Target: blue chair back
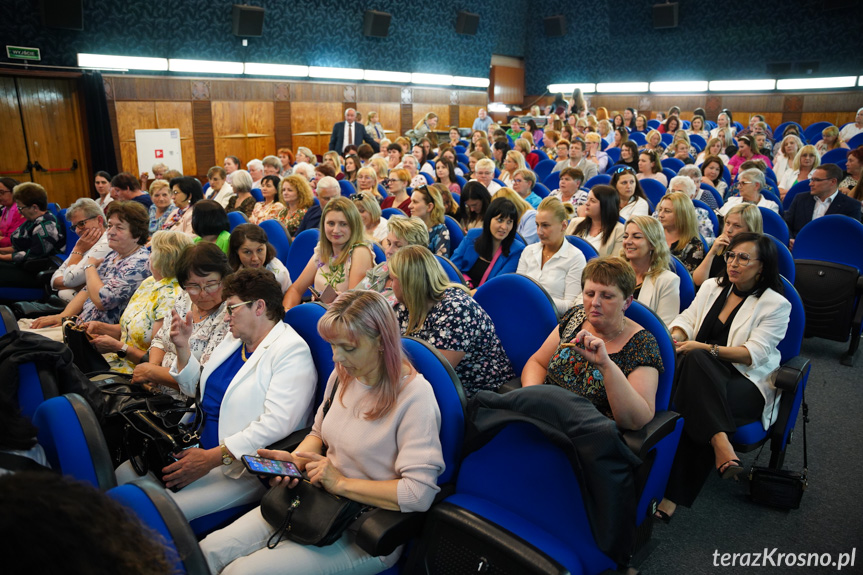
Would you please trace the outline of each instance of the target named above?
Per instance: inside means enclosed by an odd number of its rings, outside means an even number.
[[[653,310],[634,299],[625,313],[626,317],[640,325],[654,336],[658,345],[664,368],[663,372],[659,374],[655,406],[657,412],[669,409],[671,398],[671,393],[675,369],[676,353],[671,336],[665,324]]]
[[[667,192],[666,188],[660,181],[646,178],[639,181],[642,189],[653,207],[657,207],[661,199]]]
[[[792,186],[787,192],[782,202],[783,208],[787,211],[790,207],[795,196],[800,193],[809,193],[810,189],[810,183],[808,179],[803,181],[800,181]]]
[[[502,187],[509,187],[508,185],[498,178],[497,177],[492,180]]]
[[[592,177],[587,180],[584,185],[585,188],[590,189],[597,185],[609,185],[611,181],[611,176],[607,174],[599,174]]]
[[[451,196],[456,205],[459,206],[460,204],[460,194],[455,192],[451,192]]]
[[[33,418],[33,423],[38,429],[38,442],[42,446],[53,469],[78,480],[87,482],[99,489],[106,490],[117,485],[112,462],[102,430],[94,412],[82,397],[76,394],[69,394],[48,399],[37,408]]]
[[[532,151],[539,157],[540,161],[540,162],[549,160],[549,158],[547,154],[541,149],[537,148]]]
[[[587,261],[597,257],[598,257],[598,251],[588,242],[580,237],[572,235],[566,235],[566,240],[581,251]]]
[[[767,189],[762,189],[761,194],[767,199],[777,204],[779,211],[780,217],[784,212],[783,204],[779,196],[772,191]]]
[[[407,216],[407,214],[400,209],[391,207],[389,208],[384,208],[382,211],[382,217],[388,219],[393,216]]]
[[[450,483],[456,479],[461,458],[465,427],[465,416],[466,400],[462,386],[453,368],[434,347],[427,342],[411,337],[402,337],[402,343],[404,350],[412,364],[432,386],[441,414],[440,440],[446,469],[438,478],[438,484]]]
[[[670,133],[663,133],[661,134],[662,142],[666,147],[673,142],[674,135]]]
[[[686,164],[684,162],[676,158],[672,157],[673,158],[664,158],[661,160],[663,167],[670,169],[676,176],[677,172]]]
[[[665,175],[669,182],[672,178],[677,176],[677,171],[667,167],[663,167],[662,172]],[[665,161],[663,158],[662,162],[665,163]]]
[[[182,512],[174,501],[166,494],[164,489],[143,481],[136,481],[110,489],[106,494],[135,514],[143,525],[160,535],[166,547],[168,561],[173,565],[173,573],[193,575],[209,575],[209,570],[195,535]]]
[[[820,122],[816,122],[806,127],[802,132],[808,142],[811,144],[821,139],[821,133],[824,129],[833,125],[832,123],[824,121]]]
[[[619,161],[621,153],[619,147],[615,147],[613,148],[608,148],[605,150],[610,159],[610,163],[615,163]]]
[[[860,146],[863,146],[863,133],[860,133],[851,138],[847,143],[852,150]]]
[[[542,182],[549,190],[555,190],[559,188],[560,172],[553,172],[546,177]]]
[[[318,302],[308,302],[292,308],[286,312],[284,321],[294,329],[307,344],[310,349],[317,374],[317,386],[315,396],[315,408],[322,403],[327,382],[334,369],[334,363],[332,357],[332,347],[318,334],[317,327],[319,321],[326,311],[326,307]]]
[[[384,251],[381,246],[376,243],[372,243],[372,250],[374,254],[375,258],[375,265],[386,261],[386,256]]]
[[[291,245],[291,241],[284,227],[277,220],[264,220],[259,225],[265,232],[269,241],[276,249],[276,254],[279,260],[287,266]]]
[[[794,122],[782,122],[774,131],[774,139],[779,142],[784,137],[784,133],[787,127],[791,125],[797,126],[799,133],[803,135],[803,128],[798,123]]]
[[[494,177],[497,178],[500,176],[500,172],[501,173],[499,168],[495,167],[495,170]]]
[[[732,181],[731,175],[730,171],[727,166],[723,165],[723,172],[722,177],[728,187],[730,188]]]
[[[467,148],[463,145],[457,145],[453,147],[456,154],[465,154],[467,150]]]
[[[467,181],[464,177],[457,175],[455,177],[456,184],[457,182],[461,190],[463,190],[467,183]]]
[[[828,151],[821,158],[821,164],[836,163],[843,160],[846,160],[848,152],[850,152],[850,149],[839,148]]]
[[[388,193],[382,184],[378,184],[377,188],[380,195],[384,199],[388,197]]]
[[[47,206],[48,209],[55,217],[59,215],[60,209],[59,205],[56,203],[50,202]]]
[[[690,135],[690,142],[702,151],[703,151],[707,144],[705,140],[702,136],[698,135]]]
[[[464,278],[453,262],[447,258],[436,254],[435,257],[441,265],[449,280],[452,282],[465,285]]]
[[[255,198],[256,201],[260,202],[264,201],[264,198],[260,189],[258,188],[252,188],[250,191],[251,195]]]
[[[558,323],[557,311],[553,301],[545,289],[533,279],[519,274],[503,274],[489,280],[478,289],[473,297],[492,319],[496,331],[517,375],[520,375],[527,361],[539,348]],[[517,301],[518,313],[513,313],[513,304]],[[524,318],[532,318],[528,323]]]
[[[536,176],[537,181],[540,182],[542,181],[549,175],[556,165],[555,160],[545,159],[537,163],[533,170]]]
[[[772,168],[768,167],[766,167],[766,171],[765,172],[766,178],[771,180],[775,183],[777,182],[777,178],[775,172]]]
[[[247,218],[244,213],[237,211],[233,211],[227,213],[229,223],[230,231],[232,231],[239,225],[249,223]]]
[[[430,174],[426,172],[419,172],[419,174],[423,176],[425,179],[428,185],[431,185],[435,183],[434,181],[434,177]]]
[[[540,182],[536,182],[531,190],[535,193],[541,198],[546,198],[550,195],[550,191],[544,184]]]
[[[844,215],[833,214],[823,216],[806,224],[796,236],[793,252],[795,261],[804,259],[833,262],[855,267],[863,274],[863,252],[860,248],[863,244],[863,223]]]
[[[661,124],[660,120],[655,119],[652,119],[648,120],[647,125],[652,129],[658,129]]]
[[[768,234],[777,239],[787,247],[789,245],[790,235],[787,225],[783,218],[775,212],[767,208],[759,207],[761,213],[764,233]]]
[[[470,173],[469,165],[460,161],[458,162],[457,163],[457,167],[462,170],[462,173],[466,175]]]
[[[451,253],[455,253],[458,246],[464,238],[465,235],[459,224],[452,216],[446,215],[444,218],[444,222],[450,235]]]
[[[721,195],[716,188],[710,185],[705,183],[701,183],[700,186],[701,189],[706,190],[712,195],[717,204],[720,208],[724,205],[724,201]]]
[[[695,296],[695,287],[693,279],[681,261],[676,257],[672,255],[672,269],[680,279],[680,304],[679,311],[682,312],[690,306]]]
[[[740,122],[733,122],[733,126],[734,125],[736,129],[736,133],[743,131],[744,127]]]
[[[296,282],[302,273],[312,256],[319,241],[319,230],[315,228],[305,230],[297,235],[291,245],[286,264],[292,282]],[[310,296],[310,291],[307,290],[303,297]]]
[[[640,132],[631,132],[629,135],[629,139],[636,143],[639,147],[643,146],[647,143],[645,134]]]
[[[796,278],[796,267],[793,257],[786,244],[785,244],[778,238],[770,234],[765,231],[765,233],[774,243],[777,249],[779,273],[793,284]]]
[[[357,192],[353,184],[349,180],[343,179],[338,181],[341,195],[344,197],[349,197]]]
[[[706,212],[711,222],[714,232],[714,237],[718,237],[721,233],[721,229],[716,215],[710,207],[705,203],[700,200],[694,199],[693,198],[692,202],[695,207],[704,209]],[[706,250],[708,248],[705,246]]]
[[[465,166],[469,166],[469,156],[465,153],[467,152],[459,152],[455,155],[459,163],[463,164]],[[466,170],[465,173],[467,173]]]

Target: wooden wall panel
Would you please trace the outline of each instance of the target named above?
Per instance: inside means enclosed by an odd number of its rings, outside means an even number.
[[[181,151],[184,173],[188,175],[198,175],[203,174],[205,175],[210,166],[197,166],[195,147],[195,142],[193,138],[183,138],[181,141]],[[221,161],[217,163],[221,166]]]
[[[490,86],[491,97],[492,101],[510,104],[521,104],[524,99],[524,69],[501,66],[492,66],[490,74],[491,83]]]
[[[366,85],[362,84],[357,86],[357,102],[361,104],[367,102],[399,102],[401,95],[401,88],[397,86],[384,86]]]
[[[274,136],[274,111],[273,102],[244,102],[245,130],[248,137],[270,136]]]
[[[121,101],[116,103],[118,134],[121,142],[135,141],[135,129],[156,129],[157,127],[154,102],[125,102]]]
[[[458,92],[459,96],[459,103],[462,105],[467,105],[479,107],[486,107],[488,104],[488,96],[487,92],[461,90]]]
[[[293,149],[291,123],[291,106],[289,102],[285,101],[279,101],[274,103],[274,107],[273,111],[274,117],[274,127],[275,145],[276,149],[285,147]]]
[[[114,89],[114,100],[147,101],[154,101],[158,100],[169,101],[179,101],[191,99],[191,85],[189,79],[178,79],[163,77],[143,77],[115,76],[110,78]]]
[[[313,153],[321,155],[327,151],[331,132],[333,125],[343,118],[342,103],[338,101],[321,103],[304,102],[293,100],[291,104],[291,124],[295,151],[297,147],[304,146],[310,148]]]
[[[341,103],[344,98],[344,86],[339,84],[292,83],[291,88],[290,97],[292,102],[322,102],[326,103],[337,102]]]
[[[244,115],[244,102],[211,102],[213,125],[213,133],[215,137],[220,138],[226,137],[237,138],[244,138],[246,134]]]
[[[462,128],[471,128],[475,119],[478,117],[478,110],[485,106],[477,106],[459,105],[459,126]]]
[[[246,162],[253,158],[246,153],[246,138],[214,138],[214,157],[217,165],[223,165],[224,158],[228,156],[235,156],[239,158],[241,164],[241,168],[245,169]]]
[[[134,141],[124,141],[120,143],[120,150],[121,154],[120,159],[120,170],[136,175],[141,173],[138,168],[136,145]]]
[[[413,108],[412,104],[403,104],[400,105],[400,128],[399,133],[402,134],[411,129],[412,129],[415,124],[413,120]]]
[[[838,127],[840,127],[844,124],[855,120],[856,110],[849,112],[813,112],[803,113],[800,124],[805,127],[813,123],[823,121],[827,121],[832,123]]]
[[[210,100],[215,101],[268,101],[274,99],[274,87],[277,82],[271,81],[243,81],[239,82],[235,80],[222,80],[218,81],[210,81]]]
[[[192,138],[193,134],[191,102],[157,102],[154,104],[157,128],[162,129],[179,129],[181,138]]]
[[[438,104],[449,105],[451,101],[450,92],[452,90],[445,89],[413,88],[412,93],[413,91],[412,101],[414,105],[433,104]]]
[[[184,172],[188,175],[196,175],[200,177],[205,174],[208,169],[217,163],[215,152],[213,123],[212,104],[207,101],[194,101],[192,105],[192,115],[194,139],[195,165],[191,167],[186,167],[184,162]],[[221,157],[217,162],[221,165]]]
[[[0,77],[0,126],[3,126],[3,136],[0,140],[0,172],[3,172],[2,177],[11,177],[19,181],[30,181],[29,171],[25,171],[27,164],[27,147],[24,136],[23,126],[21,121],[17,94],[14,77]]]
[[[863,92],[857,90],[852,92],[838,93],[810,93],[806,94],[803,104],[803,112],[826,112],[851,113],[853,118],[859,108],[863,107]]]

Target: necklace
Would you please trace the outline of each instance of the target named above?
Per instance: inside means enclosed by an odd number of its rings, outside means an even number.
[[[245,343],[243,343],[241,349],[241,357],[243,362],[245,363],[248,359],[246,355],[246,347]]]
[[[614,340],[618,337],[625,331],[626,327],[626,320],[624,317],[623,322],[623,324],[620,330],[612,337],[608,339],[603,339],[603,343],[607,344]]]

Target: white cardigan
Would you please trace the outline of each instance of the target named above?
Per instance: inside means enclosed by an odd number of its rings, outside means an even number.
[[[667,326],[678,316],[680,309],[680,279],[677,274],[669,270],[664,270],[657,276],[645,276],[637,300],[653,310]]]
[[[728,347],[745,346],[750,353],[751,365],[733,364],[740,373],[755,384],[765,399],[765,405],[761,420],[765,431],[775,420],[779,410],[773,408],[780,395],[774,385],[775,371],[779,366],[781,354],[776,347],[784,337],[790,320],[791,304],[781,295],[768,288],[759,298],[750,297],[745,300],[730,326]],[[711,278],[703,283],[690,307],[679,315],[668,328],[678,327],[684,330],[689,340],[694,338],[707,314],[723,290],[717,283],[717,278]]]
[[[234,465],[222,466],[224,474],[236,478],[244,472],[244,466],[238,462],[241,456],[247,454],[255,455],[257,450],[287,436],[295,430],[308,426],[312,421],[317,375],[308,344],[288,325],[279,320],[230,383],[224,395],[220,410],[218,438],[235,457]],[[183,393],[194,397],[196,386],[200,380],[200,393],[203,398],[209,376],[243,344],[229,332],[202,369],[193,354],[180,374],[171,370],[171,375],[176,379]]]

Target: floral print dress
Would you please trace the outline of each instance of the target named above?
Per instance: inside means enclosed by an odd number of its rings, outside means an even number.
[[[693,237],[682,249],[678,247],[679,242],[675,242],[670,248],[671,254],[679,259],[690,274],[698,267],[704,258],[705,254],[705,246],[699,237]]]
[[[267,204],[264,202],[257,202],[249,219],[250,223],[259,224],[263,221],[268,220],[275,220],[280,221],[279,216],[286,208],[281,202],[274,202]]]
[[[142,246],[136,251],[122,260],[116,251],[111,251],[97,269],[98,273],[103,285],[98,294],[104,309],[99,310],[89,297],[84,303],[82,312],[79,316],[79,324],[90,321],[100,321],[105,323],[114,324],[118,323],[121,315],[134,293],[142,282],[151,275],[148,263],[150,253],[146,247]]]
[[[316,263],[317,270],[314,281],[314,285],[315,289],[321,292],[329,285],[338,293],[343,293],[349,290],[349,281],[353,250],[359,247],[366,247],[371,252],[372,262],[374,264],[375,255],[369,244],[365,243],[357,243],[350,247],[348,258],[345,263],[338,265],[333,265],[331,261],[326,263],[321,261],[319,251],[319,246],[315,247],[313,258]]]
[[[289,211],[286,207],[279,215],[278,220],[284,225],[291,237],[295,236],[298,228],[309,208],[300,208],[289,215]]]
[[[429,243],[428,248],[433,254],[449,258],[452,254],[451,247],[451,243],[449,231],[444,223],[433,226],[429,231]]]

